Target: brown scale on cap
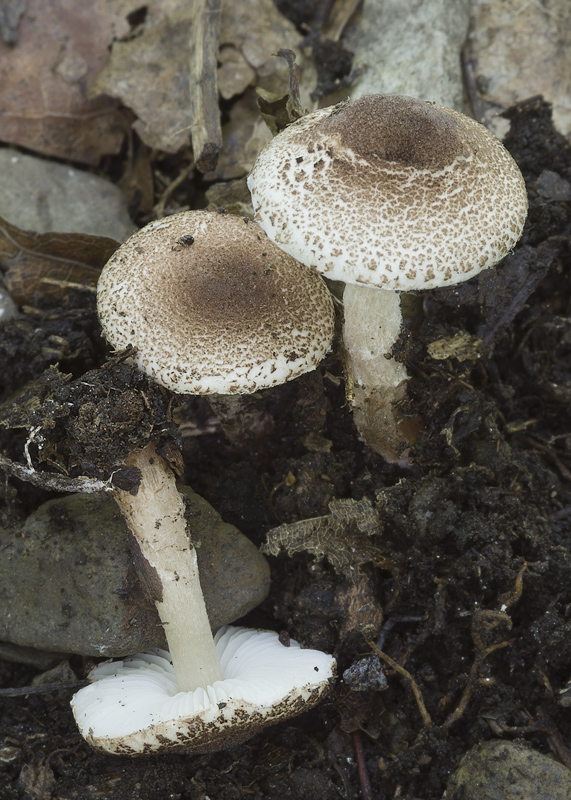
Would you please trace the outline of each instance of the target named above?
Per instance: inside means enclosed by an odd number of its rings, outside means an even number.
[[[237,746],[250,738],[264,728],[294,717],[318,704],[329,693],[330,685],[326,681],[320,685],[302,690],[296,688],[278,703],[270,707],[262,707],[240,700],[232,701],[222,708],[216,719],[204,722],[201,714],[179,719],[160,722],[148,729],[117,737],[95,737],[90,731],[85,735],[86,740],[93,748],[107,753],[128,756],[151,755],[158,751],[162,753],[173,752],[191,754],[200,754]]]
[[[155,221],[136,233],[120,248],[104,268],[98,284],[98,311],[105,337],[118,350],[133,345],[140,368],[164,386],[178,393],[245,393],[279,384],[315,368],[330,346],[334,323],[332,301],[322,280],[274,245],[256,223],[235,216],[193,210]]]
[[[392,95],[373,95],[308,114],[273,139],[260,154],[248,180],[258,221],[273,241],[297,259],[330,278],[352,283],[399,290],[423,289],[462,282],[502,259],[519,239],[527,213],[527,197],[521,172],[505,148],[484,126],[458,112],[411,98]]]

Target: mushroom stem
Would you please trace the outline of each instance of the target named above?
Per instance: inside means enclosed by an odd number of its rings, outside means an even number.
[[[154,443],[141,450],[134,451],[124,463],[141,471],[141,482],[136,496],[119,488],[115,490],[114,497],[138,546],[136,556],[137,568],[149,593],[153,598],[163,625],[178,685],[181,691],[192,691],[225,678],[217,655],[200,584],[195,547],[190,544],[186,529],[184,502],[177,489],[173,472],[163,459],[156,454]]]
[[[346,357],[346,367],[353,393],[354,422],[363,440],[390,462],[407,463],[406,455],[403,451],[402,444],[413,444],[418,434],[418,424],[416,420],[402,420],[396,404],[406,398],[406,385],[409,377],[405,366],[392,357],[391,351],[397,341],[402,325],[401,295],[395,291],[354,284],[346,284],[343,295],[344,315],[343,341]]]

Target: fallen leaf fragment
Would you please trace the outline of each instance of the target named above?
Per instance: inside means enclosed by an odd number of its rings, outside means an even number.
[[[30,302],[38,291],[43,297],[57,297],[73,285],[84,286],[94,289],[100,270],[119,246],[115,240],[88,234],[64,233],[53,232],[40,234],[21,230],[0,217],[0,268],[6,270],[5,279],[6,286],[15,302],[22,306]]]
[[[477,115],[496,135],[503,137],[510,126],[501,115],[506,108],[535,95],[540,95],[553,106],[553,120],[556,128],[567,137],[571,137],[571,62],[569,54],[571,43],[571,6],[567,0],[550,0],[546,2],[510,0],[477,0],[473,3],[471,30],[467,41],[466,70]]]
[[[0,139],[42,153],[94,165],[98,164],[103,155],[117,153],[121,147],[127,128],[126,118],[115,102],[108,97],[88,98],[88,88],[107,61],[107,48],[115,35],[129,31],[126,14],[138,5],[135,1],[114,3],[109,0],[75,0],[74,4],[60,0],[30,0],[19,22],[16,43],[11,45],[0,40],[0,83],[2,90],[0,105]]]
[[[167,4],[151,4],[141,33],[133,39],[114,42],[109,62],[92,87],[92,95],[102,94],[118,98],[138,116],[134,128],[147,146],[171,153],[177,152],[190,143],[193,125],[197,123],[191,112],[189,85],[190,40],[193,10],[185,0],[174,0]],[[303,102],[308,106],[316,81],[315,68],[299,47],[300,36],[293,24],[282,15],[271,0],[243,0],[239,3],[223,0],[220,24],[220,45],[217,74],[220,94],[225,99],[238,98],[231,110],[231,119],[223,131],[223,143],[218,166],[213,172],[209,172],[209,179],[228,179],[242,177],[249,169],[267,137],[255,135],[252,147],[252,132],[259,117],[250,87],[254,85],[272,92],[285,93],[289,83],[288,67],[286,61],[275,56],[278,50],[285,48],[295,51],[302,73],[301,93]],[[242,132],[243,118],[247,117],[247,132]]]
[[[381,524],[377,513],[369,500],[335,499],[329,505],[331,514],[324,516],[278,526],[267,533],[266,543],[260,548],[262,553],[277,556],[283,548],[289,556],[301,552],[307,552],[320,558],[325,557],[338,573],[351,573],[355,567],[372,560],[381,552],[370,540],[371,536],[381,532]]]

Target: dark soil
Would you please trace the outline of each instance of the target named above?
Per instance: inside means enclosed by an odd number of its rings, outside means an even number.
[[[329,503],[336,498],[369,499],[382,522],[367,556],[352,570],[336,571],[328,559],[306,554],[273,558],[271,596],[243,623],[287,632],[303,644],[336,653],[339,675],[352,668],[315,710],[270,729],[237,748],[210,755],[129,759],[95,754],[78,735],[69,708],[70,690],[3,698],[0,722],[0,796],[4,799],[206,800],[312,798],[440,798],[459,758],[479,741],[499,737],[517,739],[565,761],[571,724],[560,695],[571,675],[571,340],[570,203],[558,200],[550,173],[571,181],[571,148],[552,128],[549,107],[537,98],[509,111],[512,129],[506,144],[522,168],[530,196],[530,212],[523,239],[501,266],[458,288],[430,292],[410,307],[409,334],[400,354],[412,375],[408,415],[422,417],[424,428],[408,470],[387,464],[358,441],[345,399],[340,360],[336,350],[317,372],[259,395],[253,402],[271,424],[233,446],[215,424],[205,399],[188,399],[179,415],[203,435],[182,436],[186,480],[232,523],[261,545],[271,527],[329,513]],[[119,361],[107,361],[96,323],[93,294],[77,291],[60,300],[40,301],[20,320],[0,327],[0,368],[7,381],[4,396],[26,389],[17,411],[2,410],[2,453],[20,460],[27,427],[52,420],[49,456],[73,474],[105,477],[134,443],[156,436],[165,444],[178,435],[170,422],[171,398]],[[20,519],[52,494],[10,477],[2,486],[4,522]],[[480,340],[476,353],[431,359],[426,345],[464,332]],[[38,670],[0,661],[0,686],[27,687]],[[75,656],[70,665],[83,678],[87,664]],[[49,348],[54,336],[66,343],[63,352]]]

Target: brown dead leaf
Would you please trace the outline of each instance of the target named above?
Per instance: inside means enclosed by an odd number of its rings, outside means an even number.
[[[0,217],[0,268],[6,270],[5,279],[6,287],[17,304],[24,305],[30,302],[37,291],[44,297],[59,297],[69,286],[82,285],[94,288],[101,269],[118,247],[119,243],[112,239],[86,234],[52,232],[40,234],[21,230]]]
[[[227,124],[222,128],[223,142],[216,169],[207,175],[208,180],[231,180],[243,177],[249,172],[262,148],[271,138],[271,134],[260,114],[257,102],[257,97],[254,89],[248,88],[244,94],[231,108]]]
[[[188,84],[188,47],[192,10],[186,1],[168,14],[164,14],[158,19],[149,11],[143,30],[139,36],[127,41],[114,43],[109,61],[92,88],[92,95],[104,94],[121,99],[139,118],[133,127],[149,147],[175,153],[190,141],[189,91]]]
[[[139,118],[133,127],[149,147],[175,153],[190,142],[193,121],[189,110],[189,50],[190,22],[193,13],[187,0],[169,0],[169,3],[151,3],[141,34],[131,40],[114,42],[109,62],[98,78],[92,91],[121,99]],[[284,48],[295,51],[302,71],[301,100],[307,105],[311,103],[309,96],[315,85],[315,69],[299,48],[300,36],[294,26],[277,9],[272,0],[222,0],[218,81],[221,95],[226,99],[242,95],[233,108],[244,102],[250,124],[247,136],[236,136],[233,128],[226,126],[223,153],[226,147],[225,163],[233,159],[238,166],[234,169],[218,170],[208,177],[225,178],[242,177],[253,163],[250,142],[253,127],[258,115],[248,90],[254,84],[272,92],[286,92],[289,84],[288,66],[285,60],[274,56],[277,51]],[[235,113],[236,125],[241,125],[244,114]],[[230,148],[225,144],[229,135],[234,137]]]
[[[331,514],[293,523],[285,523],[269,531],[266,535],[266,543],[260,548],[262,553],[277,556],[283,548],[289,556],[301,552],[307,552],[320,558],[325,557],[337,572],[352,575],[356,574],[355,569],[360,565],[373,560],[382,551],[372,543],[370,537],[381,532],[381,524],[378,515],[369,500],[364,498],[360,501],[349,499],[333,499],[329,505]]]
[[[218,56],[219,69],[217,74],[219,94],[224,99],[229,99],[245,91],[247,87],[251,85],[255,82],[256,74],[255,70],[249,65],[242,53],[233,46],[226,45],[220,48]]]
[[[272,0],[243,0],[239,3],[225,0],[221,20],[220,43],[222,49],[234,48],[256,72],[256,86],[276,94],[285,94],[289,85],[289,73],[287,61],[275,55],[281,50],[292,50],[296,56],[296,61],[302,72],[300,89],[303,102],[307,108],[311,102],[309,96],[315,87],[316,75],[313,63],[305,55],[300,47],[301,37],[294,25],[279,12]]]
[[[130,30],[125,15],[141,4],[133,0],[78,0],[71,3],[60,0],[29,0],[26,10],[19,22],[16,43],[11,46],[0,40],[0,84],[3,88],[0,109],[0,139],[45,154],[95,165],[103,155],[119,152],[127,127],[124,116],[114,101],[105,97],[88,99],[88,88],[106,63],[108,56],[107,48],[114,36],[126,34]]]

